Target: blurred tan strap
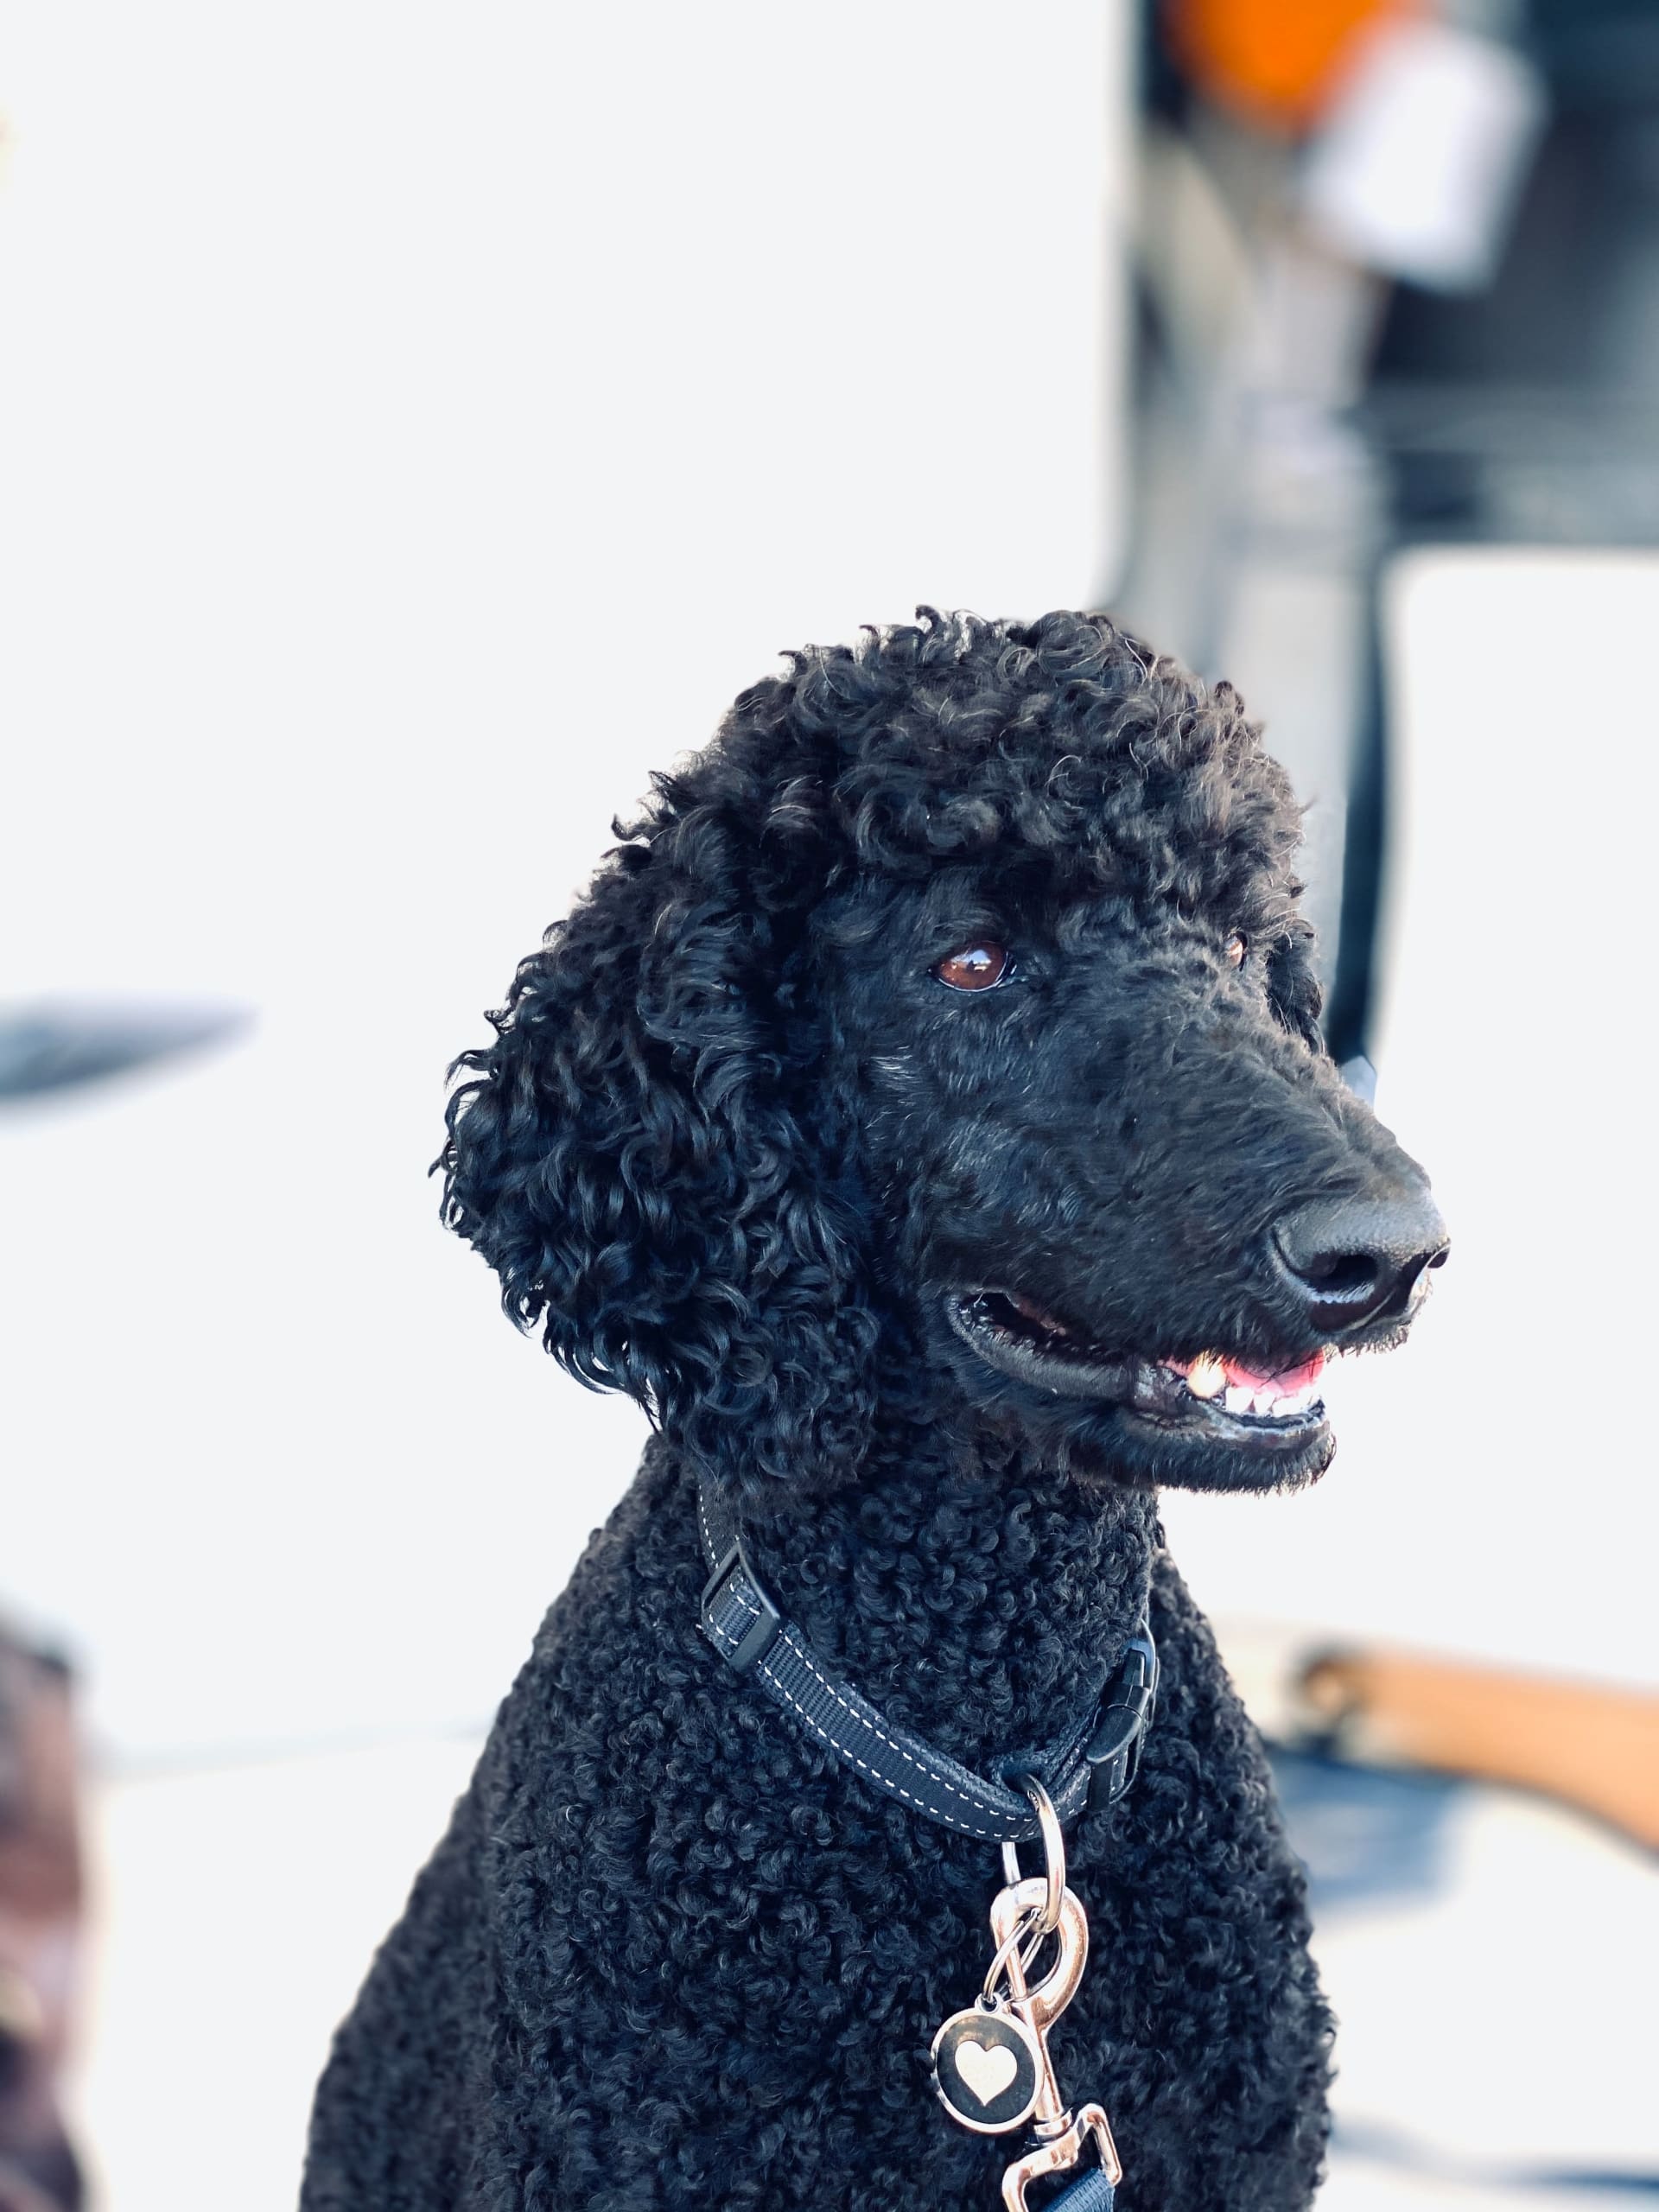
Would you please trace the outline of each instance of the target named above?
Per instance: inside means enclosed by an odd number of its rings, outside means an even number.
[[[1588,1812],[1659,1850],[1659,1694],[1555,1680],[1376,1649],[1323,1652],[1308,1662],[1299,1678],[1302,1698],[1316,1721],[1339,1728],[1343,1745],[1358,1756],[1452,1772],[1541,1791]]]

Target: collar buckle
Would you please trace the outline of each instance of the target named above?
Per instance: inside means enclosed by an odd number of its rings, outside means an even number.
[[[1125,1796],[1138,1774],[1142,1744],[1154,1715],[1159,1669],[1156,1649],[1145,1622],[1128,1643],[1105,1696],[1096,1728],[1086,1747],[1085,1757],[1090,1769],[1088,1803],[1091,1810],[1110,1809]]]
[[[716,1564],[702,1590],[699,1605],[700,1625],[715,1648],[737,1673],[746,1673],[765,1656],[783,1632],[781,1613],[747,1562],[740,1537],[734,1540]]]

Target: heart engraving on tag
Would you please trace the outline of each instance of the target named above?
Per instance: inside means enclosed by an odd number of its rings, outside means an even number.
[[[982,2104],[989,2105],[1012,2083],[1020,2068],[1015,2052],[1003,2043],[984,2044],[974,2039],[964,2038],[956,2045],[956,2067],[964,2084]]]
[[[931,2050],[933,2086],[956,2121],[974,2132],[987,2134],[1005,2133],[1022,2124],[1033,2107],[1042,2075],[1039,2043],[1030,2029],[1001,2006],[979,2003],[953,2016],[939,2029]]]

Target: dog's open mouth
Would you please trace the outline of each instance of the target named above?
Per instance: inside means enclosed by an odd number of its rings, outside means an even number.
[[[1327,1358],[1324,1351],[1276,1369],[1210,1350],[1190,1357],[1153,1357],[1113,1351],[1088,1341],[1021,1294],[990,1287],[955,1294],[946,1300],[946,1314],[955,1332],[983,1361],[1008,1377],[1058,1395],[1122,1406],[1152,1421],[1217,1436],[1299,1432],[1317,1427],[1325,1417],[1319,1389]]]

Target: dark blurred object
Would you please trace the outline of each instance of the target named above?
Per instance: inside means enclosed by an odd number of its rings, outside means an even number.
[[[246,1028],[251,1018],[247,1008],[183,1004],[106,1004],[67,1001],[0,1013],[0,1103],[35,1096],[118,1075],[220,1043]]]
[[[1659,1695],[1641,1691],[1527,1676],[1498,1669],[1382,1650],[1324,1652],[1307,1662],[1298,1686],[1314,1732],[1330,1745],[1365,1760],[1463,1776],[1535,1790],[1585,1810],[1652,1849],[1659,1849]]]
[[[1396,529],[1407,540],[1649,546],[1659,537],[1659,11],[1649,0],[1535,0],[1527,12],[1529,52],[1549,87],[1552,117],[1491,284],[1463,299],[1402,288],[1392,296],[1379,335],[1375,378],[1364,411],[1390,474]]]
[[[1293,1847],[1307,1868],[1311,1897],[1317,1913],[1327,1906],[1394,1902],[1434,1893],[1442,1886],[1452,1813],[1461,1790],[1459,1781],[1426,1774],[1393,1772],[1300,1749],[1274,1745],[1271,1751],[1275,1786]]]
[[[0,1629],[0,2212],[75,2212],[84,2201],[81,2176],[59,2116],[55,2082],[64,2061],[82,1904],[82,1878],[77,1796],[78,1767],[69,1674],[60,1660],[30,1649]]]

